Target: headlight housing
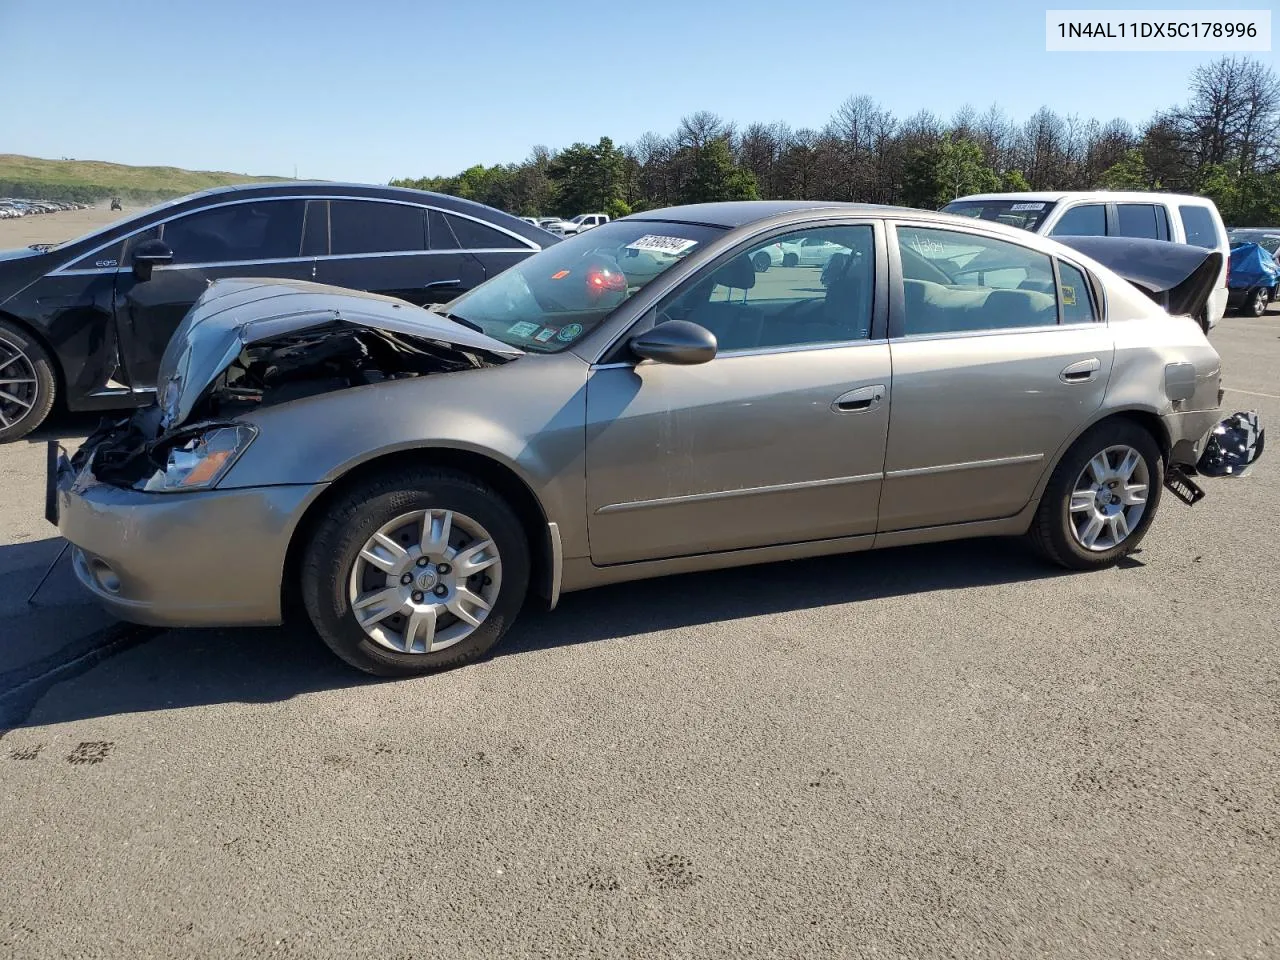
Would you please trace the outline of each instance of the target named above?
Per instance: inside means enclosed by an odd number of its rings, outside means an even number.
[[[181,492],[211,488],[221,480],[257,435],[257,429],[248,423],[206,425],[175,437],[167,447],[165,466],[142,483],[142,489],[149,492]]]

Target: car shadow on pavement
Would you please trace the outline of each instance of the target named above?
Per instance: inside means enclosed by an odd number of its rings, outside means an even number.
[[[704,624],[902,595],[1026,581],[1068,575],[1039,561],[1015,540],[976,540],[779,563],[617,585],[567,595],[553,613],[528,608],[491,657],[525,656],[556,647],[583,644]],[[387,682],[360,674],[334,658],[305,624],[278,628],[182,630],[161,631],[138,628],[134,641],[120,644],[120,652],[89,664],[77,676],[53,678],[44,690],[36,682],[12,726],[54,724],[115,715],[218,704],[282,702],[307,693]]]

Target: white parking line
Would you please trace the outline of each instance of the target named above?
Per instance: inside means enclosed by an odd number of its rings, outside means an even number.
[[[1245,390],[1241,390],[1236,388],[1224,388],[1225,391],[1229,393],[1231,392],[1244,394],[1246,395],[1266,398],[1280,400],[1280,395]]]

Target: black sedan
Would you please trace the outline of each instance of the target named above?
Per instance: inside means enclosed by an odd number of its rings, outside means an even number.
[[[154,394],[157,367],[167,342],[190,306],[213,280],[229,277],[267,277],[306,280],[389,295],[420,305],[445,302],[561,239],[516,217],[460,198],[399,188],[291,181],[214,189],[171,201],[71,242],[0,252],[0,442],[19,439],[40,425],[59,397],[69,411],[126,408]]]

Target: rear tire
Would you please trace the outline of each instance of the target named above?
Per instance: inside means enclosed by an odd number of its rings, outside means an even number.
[[[1245,315],[1256,318],[1261,316],[1266,312],[1269,301],[1267,288],[1259,287],[1249,292],[1242,310]]]
[[[783,260],[783,266],[788,267],[794,267],[798,265],[799,261],[798,255],[794,253],[785,253]]]
[[[351,487],[332,504],[309,538],[301,567],[303,600],[312,623],[326,645],[342,660],[362,671],[382,677],[406,677],[439,671],[479,659],[501,639],[524,603],[530,575],[529,550],[521,521],[499,494],[464,474],[445,470],[410,468],[391,472]],[[360,581],[372,573],[377,580],[390,553],[381,555],[378,569],[369,569],[369,546],[392,525],[425,512],[439,520],[447,513],[453,522],[452,571],[424,550],[384,576],[387,586]],[[477,539],[491,544],[487,569],[462,580],[464,547],[456,545],[467,529],[483,532]],[[468,630],[468,622],[450,612],[454,597],[476,597],[487,589],[481,583],[491,586],[487,612],[470,603],[467,610],[481,621]],[[441,581],[436,587],[411,583],[397,596],[375,606],[365,599],[384,591],[399,591],[403,576],[413,581],[423,574]],[[410,552],[417,550],[420,541],[410,528],[397,542]],[[397,639],[412,649],[415,637],[424,649],[413,652],[395,649]],[[424,625],[420,633],[413,623],[421,613]],[[365,626],[357,619],[356,608],[364,609]],[[430,637],[446,645],[433,651]],[[450,572],[458,581],[444,584]],[[443,542],[447,548],[451,542],[446,531]],[[408,613],[381,613],[384,608]]]
[[[24,437],[39,427],[47,418],[54,404],[56,392],[56,380],[52,361],[44,347],[21,328],[5,320],[0,320],[0,443],[10,442]]]
[[[1071,570],[1094,570],[1108,567],[1138,547],[1159,509],[1164,477],[1164,462],[1157,443],[1146,429],[1129,420],[1110,420],[1090,429],[1068,449],[1051,476],[1028,534],[1032,546],[1049,561]],[[1104,473],[1114,468],[1114,474],[1096,478],[1105,481],[1122,476],[1127,465],[1131,475],[1112,490],[1107,483],[1093,482],[1099,472]],[[1143,486],[1144,505],[1139,517],[1126,503],[1137,496],[1135,486]],[[1140,462],[1125,464],[1125,451],[1131,451]],[[1108,521],[1118,512],[1124,521]],[[1090,547],[1086,545],[1091,531],[1095,539]],[[1127,532],[1121,537],[1118,532],[1121,522]]]
[[[764,252],[760,252],[756,256],[753,262],[756,273],[762,273],[767,271],[771,265],[771,260],[768,254]]]

